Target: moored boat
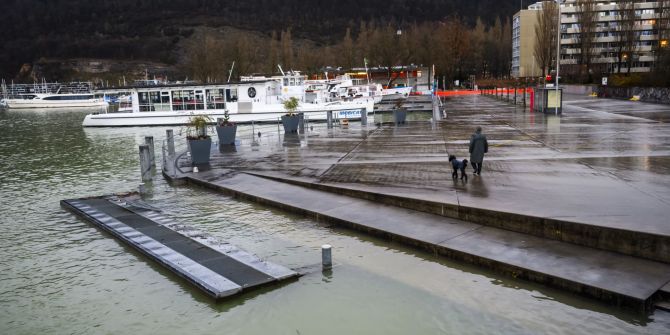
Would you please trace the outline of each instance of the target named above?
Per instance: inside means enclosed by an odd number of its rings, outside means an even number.
[[[228,112],[231,122],[242,123],[269,121],[276,120],[285,114],[283,102],[292,97],[296,97],[301,102],[296,112],[303,113],[311,120],[319,120],[326,119],[328,111],[333,112],[334,117],[360,118],[361,112],[372,113],[374,108],[374,99],[354,99],[350,101],[306,101],[305,96],[305,88],[304,77],[298,73],[290,73],[278,78],[253,77],[237,83],[203,84],[179,84],[159,86],[127,88],[118,88],[116,92],[128,92],[132,98],[132,112],[87,114],[83,122],[83,127],[181,125],[187,123],[190,115],[206,115],[215,120]],[[104,90],[97,93],[114,94],[111,90]]]
[[[108,103],[101,98],[97,98],[94,94],[76,93],[30,93],[28,94],[22,94],[9,98],[3,99],[5,106],[10,109],[54,108],[80,108],[103,107],[108,106]]]

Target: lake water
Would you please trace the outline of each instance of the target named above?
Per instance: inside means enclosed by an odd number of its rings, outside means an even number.
[[[308,272],[300,280],[256,290],[217,304],[176,276],[130,248],[59,207],[61,199],[137,190],[140,178],[137,147],[146,135],[155,136],[157,155],[167,127],[84,129],[80,125],[87,111],[0,111],[0,334],[396,334],[636,334],[666,334],[670,328],[670,314],[659,311],[649,317],[628,313],[589,299],[502,276],[354,232],[321,224],[305,218],[190,186],[170,186],[157,174],[145,200],[170,216],[273,262]],[[320,245],[332,243],[335,268],[326,274],[320,271]]]

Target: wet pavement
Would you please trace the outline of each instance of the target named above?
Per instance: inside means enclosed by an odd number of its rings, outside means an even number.
[[[398,236],[439,248],[446,246],[444,253],[463,252],[485,262],[504,264],[498,270],[514,273],[513,267],[524,269],[526,278],[549,283],[561,280],[584,284],[570,290],[583,291],[585,286],[600,289],[599,299],[617,291],[620,297],[649,297],[667,281],[665,269],[662,276],[643,275],[644,271],[632,270],[638,265],[652,269],[657,265],[640,265],[634,258],[620,259],[618,253],[670,263],[670,226],[667,217],[670,212],[670,126],[665,122],[670,106],[572,96],[566,98],[563,115],[543,115],[485,96],[451,97],[446,103],[447,118],[433,123],[430,113],[410,113],[407,124],[396,126],[388,121],[389,115],[375,115],[369,127],[354,123],[348,128],[327,129],[321,124],[310,125],[306,134],[244,139],[235,150],[223,148],[213,155],[210,168],[191,176],[185,157],[178,162],[182,172],[205,184],[263,203],[341,221]],[[485,158],[482,176],[475,176],[468,167],[469,181],[453,180],[447,158],[451,153],[461,159],[468,158],[468,139],[477,126],[482,126],[489,142],[489,152]],[[445,216],[488,227],[476,227],[462,236],[450,237],[450,243],[421,238],[442,221]],[[299,188],[277,185],[270,187],[270,181],[238,179],[235,171],[350,197],[366,199],[343,207],[338,203],[350,201]],[[393,209],[374,207],[379,204],[403,207],[414,211],[395,224],[379,226],[375,213],[394,216]],[[613,264],[621,264],[627,275],[613,276],[625,282],[622,290],[607,288]],[[418,226],[414,233],[405,236],[401,222],[411,222]],[[361,213],[345,219],[338,216],[344,207],[352,208]],[[419,227],[420,212],[435,214],[423,228]],[[549,240],[573,243],[587,248],[576,253],[569,245],[557,244]],[[648,283],[638,294],[633,291],[639,281]],[[558,267],[551,259],[564,261],[567,256],[568,263]],[[609,252],[601,256],[589,246]],[[535,237],[505,233],[510,230]],[[479,240],[481,248],[471,248]]]
[[[670,224],[666,218],[670,213],[670,125],[664,122],[670,114],[670,106],[573,96],[567,96],[563,116],[534,113],[489,97],[464,96],[452,98],[446,102],[447,118],[441,122],[415,121],[399,126],[389,125],[361,127],[354,124],[348,129],[317,130],[300,137],[285,136],[280,143],[239,147],[236,153],[223,153],[213,157],[213,166],[283,175],[323,183],[343,185],[427,200],[571,221],[670,236]],[[453,154],[460,158],[468,158],[468,140],[477,125],[482,127],[490,145],[481,177],[472,175],[472,169],[468,168],[469,182],[453,181],[446,156]]]

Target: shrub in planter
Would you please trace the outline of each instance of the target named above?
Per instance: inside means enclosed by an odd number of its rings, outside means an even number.
[[[283,102],[286,114],[282,116],[282,122],[284,129],[285,133],[296,133],[299,125],[299,116],[295,113],[299,105],[299,99],[293,97]]]
[[[187,138],[189,149],[191,153],[191,160],[193,165],[207,164],[210,160],[212,138],[207,133],[208,124],[212,121],[210,117],[206,115],[191,115],[191,116],[187,125]]]
[[[237,125],[234,123],[229,121],[229,117],[228,110],[225,110],[224,117],[218,120],[216,128],[217,133],[219,141],[219,144],[224,145],[234,145],[235,141]]]

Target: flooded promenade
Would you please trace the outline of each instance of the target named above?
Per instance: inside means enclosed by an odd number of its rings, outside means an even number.
[[[177,162],[179,174],[193,182],[262,203],[306,214],[315,219],[336,223],[417,246],[450,257],[484,265],[498,271],[583,294],[621,306],[648,309],[668,292],[670,229],[666,222],[670,192],[667,183],[668,128],[664,122],[662,106],[576,97],[566,102],[566,112],[561,116],[531,113],[488,97],[470,96],[452,98],[447,104],[448,117],[442,122],[413,121],[403,125],[386,124],[307,133],[301,136],[285,135],[280,145],[250,152],[216,152],[211,168],[192,174],[184,156]],[[490,149],[482,176],[470,176],[470,181],[452,180],[446,159],[448,154],[467,159],[467,139],[476,126],[482,126],[489,137]],[[629,175],[633,172],[648,174],[634,181]],[[631,115],[629,111],[637,111],[641,116]]]
[[[169,185],[159,174],[147,186],[145,201],[170,216],[272,262],[307,272],[299,281],[255,291],[218,303],[123,244],[58,206],[62,199],[136,190],[140,179],[136,147],[151,135],[160,144],[167,128],[82,129],[81,122],[88,111],[59,113],[1,111],[0,120],[2,161],[0,167],[2,205],[0,255],[0,334],[204,333],[273,334],[412,333],[523,334],[554,333],[663,334],[670,326],[670,315],[659,310],[650,314],[633,313],[599,301],[440,256],[365,233],[328,224],[286,211],[198,187]],[[275,139],[269,127],[262,129],[262,137],[254,144],[246,134],[236,151],[213,156],[215,167],[342,186],[366,185],[404,195],[431,193],[493,203],[501,188],[523,175],[536,182],[556,172],[547,161],[570,165],[575,176],[609,175],[611,179],[644,191],[668,201],[667,126],[663,122],[664,106],[579,98],[574,110],[568,108],[559,122],[486,98],[472,97],[447,102],[448,117],[443,124],[430,125],[429,116],[409,115],[410,123],[426,130],[418,133],[401,128],[369,126],[364,132],[355,122],[347,129],[335,128],[331,137],[322,124],[314,124],[307,137]],[[492,144],[480,180],[471,175],[468,183],[452,182],[446,163],[447,151],[463,158],[475,117]],[[332,243],[335,266],[332,272],[320,272],[320,245]],[[371,141],[383,133],[396,134],[396,139],[365,143],[363,137]],[[547,155],[531,157],[529,151],[517,149],[511,144],[525,143],[527,148]],[[571,145],[562,139],[584,136],[593,140]],[[503,140],[501,134],[518,134],[519,141]],[[408,146],[408,138],[425,139],[420,145]],[[440,138],[424,135],[445,127]],[[529,183],[544,193],[551,188]],[[392,153],[389,148],[403,149],[404,154]],[[507,203],[516,203],[508,193]],[[584,134],[572,127],[588,129]],[[455,103],[466,108],[459,112]]]

